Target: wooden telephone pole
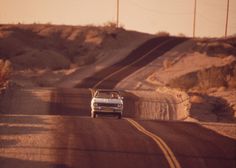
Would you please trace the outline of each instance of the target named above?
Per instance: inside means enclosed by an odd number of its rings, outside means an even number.
[[[195,38],[196,22],[196,12],[197,4],[197,0],[194,0],[194,12],[193,25],[193,38]]]
[[[225,31],[225,39],[227,36],[228,27],[228,23],[229,9],[229,0],[227,0],[227,7],[226,18]]]
[[[117,0],[117,12],[116,25],[117,29],[119,26],[119,7],[120,3],[119,5],[119,0]]]

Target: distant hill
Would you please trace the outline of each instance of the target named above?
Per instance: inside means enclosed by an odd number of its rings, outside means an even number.
[[[116,28],[111,26],[104,27],[84,26],[66,26],[44,25],[33,24],[31,25],[17,25],[0,25],[0,58],[8,59],[12,62],[14,69],[18,70],[25,69],[43,69],[47,68],[52,70],[67,69],[73,64],[80,66],[94,62],[100,50],[105,50],[108,48],[120,48],[125,47],[127,41],[120,39],[119,34],[126,30]]]
[[[12,79],[19,84],[25,86],[51,86],[78,69],[91,65],[99,67],[110,65],[126,56],[130,51],[148,39],[152,38],[152,35],[131,31],[124,30],[123,28],[117,28],[112,24],[106,24],[108,25],[98,27],[94,26],[73,26],[42,24],[33,24],[27,25],[20,24],[16,25],[0,25],[0,59],[8,59],[12,64],[13,70]]]

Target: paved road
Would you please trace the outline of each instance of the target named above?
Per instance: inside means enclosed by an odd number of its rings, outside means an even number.
[[[172,167],[167,159],[169,155],[164,153],[161,147],[152,138],[148,136],[124,119],[120,120],[113,118],[102,118],[92,119],[88,117],[70,116],[24,115],[0,115],[0,129],[1,137],[0,142],[1,146],[0,151],[0,160],[1,168],[8,168],[12,167],[25,168],[78,168],[92,168],[97,167],[108,168],[112,167],[117,168],[123,167],[136,168],[156,167],[165,168]],[[137,120],[137,123],[148,131],[160,137],[168,145],[181,168],[235,168],[235,140],[229,139],[214,132],[206,129],[197,124],[192,123],[178,122],[148,121]]]
[[[96,73],[91,77],[89,77],[85,79],[75,87],[79,88],[101,88],[110,89],[115,87],[117,83],[123,79],[137,70],[143,67],[152,61],[177,45],[187,40],[187,38],[171,37],[158,37],[160,38],[155,38],[148,41],[130,53],[126,58],[119,62]]]
[[[112,167],[143,168],[150,167],[171,168],[235,168],[236,148],[236,141],[218,134],[203,127],[195,123],[191,123],[174,121],[145,121],[136,119],[126,118],[119,120],[115,118],[101,118],[92,119],[88,117],[89,113],[89,104],[90,96],[88,90],[83,90],[79,95],[73,94],[73,90],[56,90],[47,95],[47,92],[27,92],[22,94],[21,91],[10,98],[5,103],[9,102],[12,106],[1,110],[4,114],[0,114],[0,162],[1,168],[17,167],[22,168],[92,168],[97,167],[108,168]],[[122,74],[126,71],[128,71],[126,75],[143,66],[144,57],[151,61],[156,56],[157,46],[163,46],[161,53],[169,48],[169,46],[178,44],[184,39],[160,38],[144,44],[144,48],[134,51],[137,55],[142,52],[134,61],[130,56],[130,68],[120,70],[120,66],[124,67],[123,63],[117,64],[110,69],[109,73],[100,72],[101,76],[98,78],[87,79],[84,83],[86,87],[113,87],[117,81],[113,79],[109,74],[117,75],[116,71],[123,72],[119,76],[119,80],[123,78]],[[109,86],[105,85],[101,78],[111,82]]]

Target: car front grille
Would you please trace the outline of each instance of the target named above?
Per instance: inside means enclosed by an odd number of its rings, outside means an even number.
[[[117,107],[118,105],[117,104],[105,103],[98,103],[98,106],[101,107]]]

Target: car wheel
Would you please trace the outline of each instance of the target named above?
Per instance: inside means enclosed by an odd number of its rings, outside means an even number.
[[[121,119],[122,117],[121,113],[119,114],[118,115],[118,119]]]
[[[93,112],[92,114],[92,118],[96,118],[96,114],[97,116],[96,112]]]

